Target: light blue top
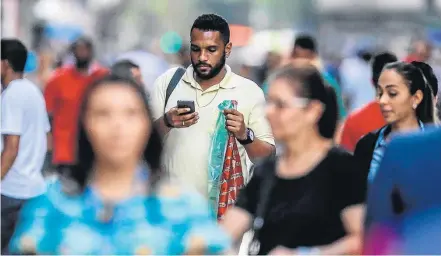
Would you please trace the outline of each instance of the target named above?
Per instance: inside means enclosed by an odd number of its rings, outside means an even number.
[[[46,193],[28,202],[24,207],[15,233],[10,244],[11,253],[64,254],[90,255],[97,254],[118,255],[151,254],[172,255],[196,253],[201,254],[219,254],[229,249],[230,239],[221,230],[213,219],[208,204],[203,197],[196,193],[185,190],[175,185],[162,185],[155,194],[148,196],[135,195],[110,207],[106,206],[90,186],[83,193],[71,196],[62,191],[62,182],[58,181],[50,185]]]
[[[386,131],[389,128],[390,131],[390,126],[385,126],[380,130],[378,139],[377,139],[373,153],[372,159],[368,175],[368,182],[372,184],[372,181],[376,175],[378,170],[386,148],[387,143],[386,136],[387,136]],[[420,120],[419,122],[420,128],[423,132],[424,130],[424,125]]]

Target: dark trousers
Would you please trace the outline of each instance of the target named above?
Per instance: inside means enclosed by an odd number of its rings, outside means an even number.
[[[11,238],[14,232],[17,222],[19,213],[23,205],[26,200],[12,198],[7,196],[1,195],[1,249],[2,255],[8,254],[8,245]]]

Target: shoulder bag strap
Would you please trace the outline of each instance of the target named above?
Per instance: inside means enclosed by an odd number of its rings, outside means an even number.
[[[164,107],[164,113],[170,96],[178,84],[184,74],[185,74],[186,70],[183,68],[179,67],[174,74],[169,83],[167,87],[165,100]]]

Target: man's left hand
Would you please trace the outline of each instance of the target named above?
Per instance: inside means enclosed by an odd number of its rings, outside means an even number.
[[[223,111],[226,117],[226,128],[229,132],[233,133],[235,137],[239,140],[245,140],[247,139],[246,126],[244,122],[244,118],[243,114],[238,111],[234,109],[228,109]]]

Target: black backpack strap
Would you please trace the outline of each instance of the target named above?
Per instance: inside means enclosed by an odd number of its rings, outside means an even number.
[[[184,74],[185,74],[186,70],[183,68],[179,67],[175,72],[169,83],[167,87],[165,100],[164,107],[164,112],[170,96],[178,84]]]

